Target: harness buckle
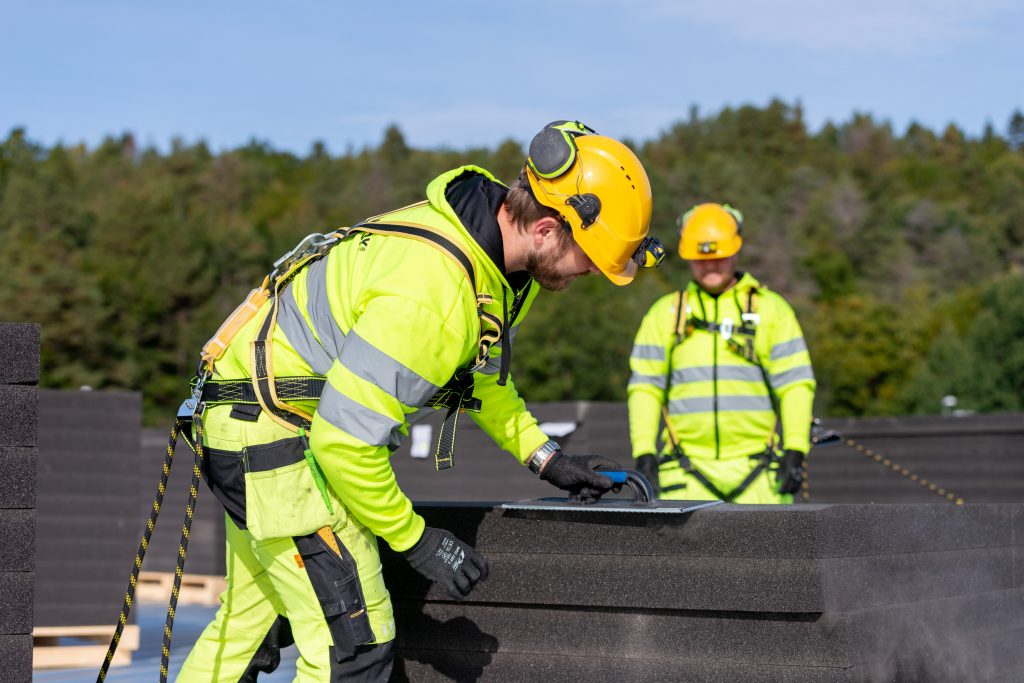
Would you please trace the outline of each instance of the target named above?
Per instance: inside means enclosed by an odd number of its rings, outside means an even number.
[[[177,412],[177,419],[190,422],[194,420],[195,416],[203,411],[202,395],[205,384],[211,375],[210,370],[204,367],[193,380],[193,389],[190,397],[181,404]]]
[[[742,322],[752,325],[756,327],[760,324],[760,315],[756,313],[742,313],[741,318]]]
[[[288,271],[291,266],[306,256],[324,251],[340,239],[338,232],[325,235],[321,233],[311,233],[302,239],[295,247],[275,261],[270,276],[270,282],[275,282],[278,276]]]
[[[734,321],[730,318],[726,318],[719,324],[719,333],[723,340],[728,341],[732,336],[734,328]]]

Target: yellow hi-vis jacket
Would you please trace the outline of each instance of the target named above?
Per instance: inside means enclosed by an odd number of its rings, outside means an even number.
[[[744,458],[762,452],[772,440],[776,422],[771,393],[777,398],[785,448],[807,453],[815,384],[810,358],[795,313],[782,297],[767,289],[749,274],[743,274],[735,285],[715,298],[692,282],[688,285],[681,319],[683,332],[676,344],[677,292],[657,299],[640,324],[630,359],[632,373],[628,389],[630,432],[634,456],[659,453],[656,444],[663,408],[667,403],[669,419],[685,454],[693,460]],[[753,313],[758,317],[752,348],[764,371],[737,349],[748,340],[738,334],[753,289]],[[663,452],[672,452],[667,430],[662,434]],[[715,323],[718,330],[709,332],[702,323]]]
[[[314,414],[308,442],[331,490],[363,524],[397,551],[407,550],[421,538],[424,522],[397,484],[388,458],[408,434],[410,420],[451,377],[477,357],[481,330],[477,293],[459,262],[432,245],[414,238],[354,232],[320,259],[302,269],[282,292],[273,344],[273,370],[276,377],[325,376],[327,381],[319,401],[294,402],[296,406]],[[507,315],[511,341],[539,288],[532,280],[519,292],[513,292],[505,276],[462,224],[444,195],[448,185],[464,174],[480,174],[494,181],[490,172],[467,165],[445,173],[428,184],[426,201],[371,219],[370,223],[414,223],[438,230],[469,253],[474,264],[478,291],[491,297],[481,308],[499,320]],[[496,443],[523,462],[547,439],[510,381],[498,386],[501,344],[491,347],[489,362],[474,373],[474,397],[482,401],[482,410],[471,417]],[[261,312],[238,334],[216,365],[215,381],[250,377],[250,346],[264,317]],[[318,495],[305,489],[294,495]]]

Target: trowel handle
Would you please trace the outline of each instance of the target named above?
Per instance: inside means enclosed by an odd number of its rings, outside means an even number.
[[[634,470],[596,470],[596,473],[609,477],[615,484],[627,484],[633,492],[632,505],[653,505],[656,500],[656,494],[649,480],[642,474]]]
[[[615,484],[626,484],[628,476],[628,471],[622,470],[596,470],[600,475],[609,477]]]

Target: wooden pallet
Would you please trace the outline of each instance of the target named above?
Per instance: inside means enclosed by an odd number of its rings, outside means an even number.
[[[216,607],[219,603],[219,596],[226,588],[226,579],[222,576],[196,575],[185,574],[180,585],[178,604],[196,604]],[[136,588],[136,599],[140,601],[165,603],[169,600],[175,574],[168,572],[140,572]]]
[[[33,631],[33,668],[76,668],[93,667],[98,670],[106,655],[114,630],[112,625],[96,626],[44,627],[36,627]],[[132,658],[132,653],[139,648],[139,625],[127,625],[123,630],[117,651],[110,666],[130,665]]]

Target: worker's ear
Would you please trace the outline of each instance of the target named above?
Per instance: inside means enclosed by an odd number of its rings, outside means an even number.
[[[558,232],[564,229],[559,219],[552,217],[542,217],[530,225],[530,233],[534,246],[539,248],[546,242],[550,240],[557,240],[559,236]]]

